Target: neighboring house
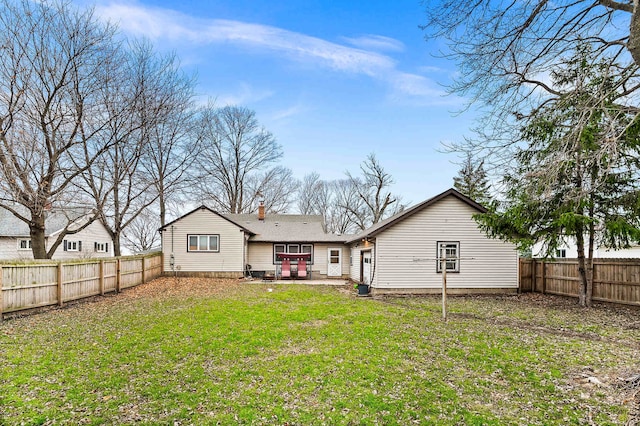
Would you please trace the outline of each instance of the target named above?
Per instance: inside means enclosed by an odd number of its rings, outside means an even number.
[[[595,258],[640,258],[640,245],[634,245],[628,248],[615,250],[602,246],[595,246],[593,256]],[[566,258],[577,258],[578,253],[576,241],[574,237],[565,237],[563,242],[558,247],[555,252],[550,254],[550,257],[559,259]],[[536,243],[532,248],[532,257],[536,258],[540,258],[544,257],[544,247],[543,243]],[[588,245],[588,240],[584,242]]]
[[[483,207],[454,189],[451,189],[378,223],[359,234],[348,239],[347,243],[351,245],[351,279],[370,284],[375,292],[440,292],[442,287],[442,262],[437,259],[446,254],[447,287],[451,292],[486,291],[516,291],[518,287],[518,255],[515,245],[487,237],[479,228],[472,215],[486,211]]]
[[[257,214],[221,214],[202,206],[166,225],[161,229],[164,258],[164,271],[188,275],[231,277],[242,277],[248,263],[254,273],[278,273],[282,263],[279,254],[309,253],[311,278],[350,278],[355,281],[371,284],[375,292],[421,292],[440,291],[442,283],[441,263],[437,261],[440,245],[447,254],[447,284],[451,290],[516,291],[518,287],[518,256],[515,245],[486,237],[472,218],[473,214],[486,211],[483,207],[453,189],[443,193],[381,222],[357,235],[342,235],[328,234],[323,231],[322,217],[314,215],[265,215],[263,206]]]
[[[52,259],[56,260],[80,258],[113,257],[113,248],[109,234],[101,221],[97,220],[75,234],[68,234],[53,255]],[[33,259],[30,234],[28,225],[16,217],[6,209],[0,208],[0,259],[4,260],[23,259]],[[78,229],[87,219],[87,214],[76,210],[52,208],[46,219],[45,226],[45,242],[48,250],[68,223],[72,220],[71,230]]]

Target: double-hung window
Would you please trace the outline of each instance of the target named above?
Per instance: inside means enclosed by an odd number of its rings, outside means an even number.
[[[18,242],[18,250],[31,250],[32,248],[31,240],[29,239],[19,239]]]
[[[215,234],[209,235],[188,235],[188,252],[219,252],[219,235]]]
[[[447,272],[460,272],[460,242],[440,241],[437,244],[436,258],[437,259],[437,272],[442,272],[443,263],[445,263]]]

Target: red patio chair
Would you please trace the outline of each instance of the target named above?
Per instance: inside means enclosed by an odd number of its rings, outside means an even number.
[[[284,278],[291,278],[291,271],[290,260],[288,259],[283,259],[281,267],[281,277]]]
[[[298,262],[298,264],[297,277],[306,279],[307,278],[306,261],[307,260],[301,259]]]

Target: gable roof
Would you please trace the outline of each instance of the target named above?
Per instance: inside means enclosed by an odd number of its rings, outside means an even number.
[[[458,199],[464,203],[477,210],[481,213],[485,213],[487,209],[470,198],[452,188],[409,208],[373,225],[367,229],[347,240],[347,243],[351,243],[366,238],[371,238],[387,229],[397,223],[417,213],[447,197],[452,196]]]
[[[192,214],[196,212],[201,210],[205,210],[231,223],[252,235],[255,233],[250,230],[224,215],[217,212],[204,205],[202,205],[185,214],[166,224],[158,230],[161,232],[165,230],[170,226]]]
[[[75,222],[90,213],[84,208],[58,208],[54,207],[48,214],[45,221],[45,236],[50,236],[61,231],[71,222]],[[4,208],[0,207],[0,237],[19,237],[30,238],[30,231],[27,223],[19,219],[9,211]],[[27,218],[29,214],[25,208],[21,206],[16,206],[15,209],[26,216]]]
[[[249,241],[262,242],[336,242],[344,243],[349,236],[325,233],[323,226],[323,215],[272,214],[267,214],[263,220],[259,220],[256,214],[225,214],[224,216],[242,225],[251,230],[255,234]]]

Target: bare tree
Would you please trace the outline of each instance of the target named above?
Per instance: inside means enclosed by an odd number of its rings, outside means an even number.
[[[161,143],[166,142],[173,148],[172,141],[156,139],[168,125],[165,121],[172,112],[180,115],[183,108],[189,108],[189,103],[183,100],[190,97],[190,85],[177,84],[172,78],[175,74],[167,72],[174,60],[158,56],[148,43],[133,43],[128,50],[125,73],[119,86],[105,94],[105,102],[110,112],[124,106],[128,114],[110,120],[105,136],[111,140],[112,147],[89,169],[84,174],[84,188],[97,202],[102,220],[112,237],[115,256],[121,255],[121,237],[125,229],[141,214],[159,198],[158,188],[166,188],[164,184],[177,185],[178,180],[173,176],[161,175],[166,170],[175,171],[174,167],[182,167],[181,160],[176,159],[178,165],[164,164],[165,168],[154,167],[153,160],[166,160],[171,153],[149,153],[154,150],[163,148]],[[175,179],[158,182],[160,178]],[[186,94],[175,93],[186,89]]]
[[[202,173],[199,179],[199,192],[202,199],[212,200],[216,208],[229,213],[243,213],[255,207],[253,196],[258,192],[262,192],[265,187],[254,183],[261,180],[255,175],[269,169],[269,166],[282,156],[282,152],[273,135],[261,126],[255,116],[255,112],[243,107],[231,106],[220,108],[209,105],[201,110],[199,114],[198,127],[201,133],[199,138],[203,148],[197,162]],[[277,173],[273,173],[274,178],[283,178]]]
[[[393,195],[388,188],[394,183],[391,175],[386,172],[372,152],[361,165],[360,168],[362,175],[361,177],[355,177],[348,171],[347,176],[359,198],[363,202],[360,204],[349,204],[345,201],[343,201],[342,207],[351,214],[358,226],[363,230],[389,216],[396,213],[405,207],[400,202],[400,197]]]
[[[140,253],[147,252],[160,246],[160,236],[158,229],[161,227],[158,214],[153,208],[147,208],[134,218],[129,224],[122,236],[122,242],[124,247],[135,253]]]
[[[194,122],[194,78],[187,76],[180,70],[178,61],[174,54],[161,57],[153,54],[149,43],[142,43],[139,48],[149,51],[153,58],[148,65],[150,74],[157,92],[151,101],[154,116],[153,124],[148,131],[148,147],[143,154],[142,166],[150,178],[158,197],[159,213],[161,227],[166,223],[168,203],[176,197],[180,197],[188,186],[193,184],[194,174],[193,170],[195,160],[199,154],[199,148]]]
[[[485,166],[502,168],[513,163],[513,150],[520,140],[521,120],[531,117],[548,102],[557,100],[562,94],[548,76],[562,58],[573,54],[581,43],[592,47],[594,62],[618,63],[608,71],[614,73],[623,97],[617,98],[630,114],[639,112],[634,106],[640,82],[638,74],[640,43],[640,31],[637,0],[612,1],[598,0],[588,2],[535,0],[496,2],[488,0],[474,1],[464,0],[442,2],[426,1],[427,21],[423,28],[428,36],[447,40],[449,50],[443,54],[458,63],[458,76],[450,88],[452,92],[463,96],[471,102],[480,102],[484,112],[478,121],[476,137],[462,144],[453,146],[454,150],[470,149],[477,158],[489,156]],[[601,93],[602,101],[609,95]]]
[[[119,62],[117,47],[114,41],[114,28],[100,23],[94,18],[92,10],[79,11],[62,2],[41,2],[0,0],[0,204],[29,226],[34,258],[50,258],[68,233],[77,232],[83,228],[71,228],[69,223],[47,249],[45,239],[45,223],[47,207],[55,204],[84,203],[70,191],[72,183],[109,147],[109,141],[99,137],[109,119],[100,100],[99,91],[115,82],[109,79]],[[23,206],[28,213],[24,214],[16,205]],[[83,226],[88,226],[95,217],[91,217]]]
[[[294,178],[291,170],[281,166],[277,166],[266,171],[251,175],[247,180],[243,200],[246,206],[243,210],[246,214],[256,212],[260,201],[264,201],[265,211],[272,214],[285,213],[290,209],[299,187],[299,181]]]

